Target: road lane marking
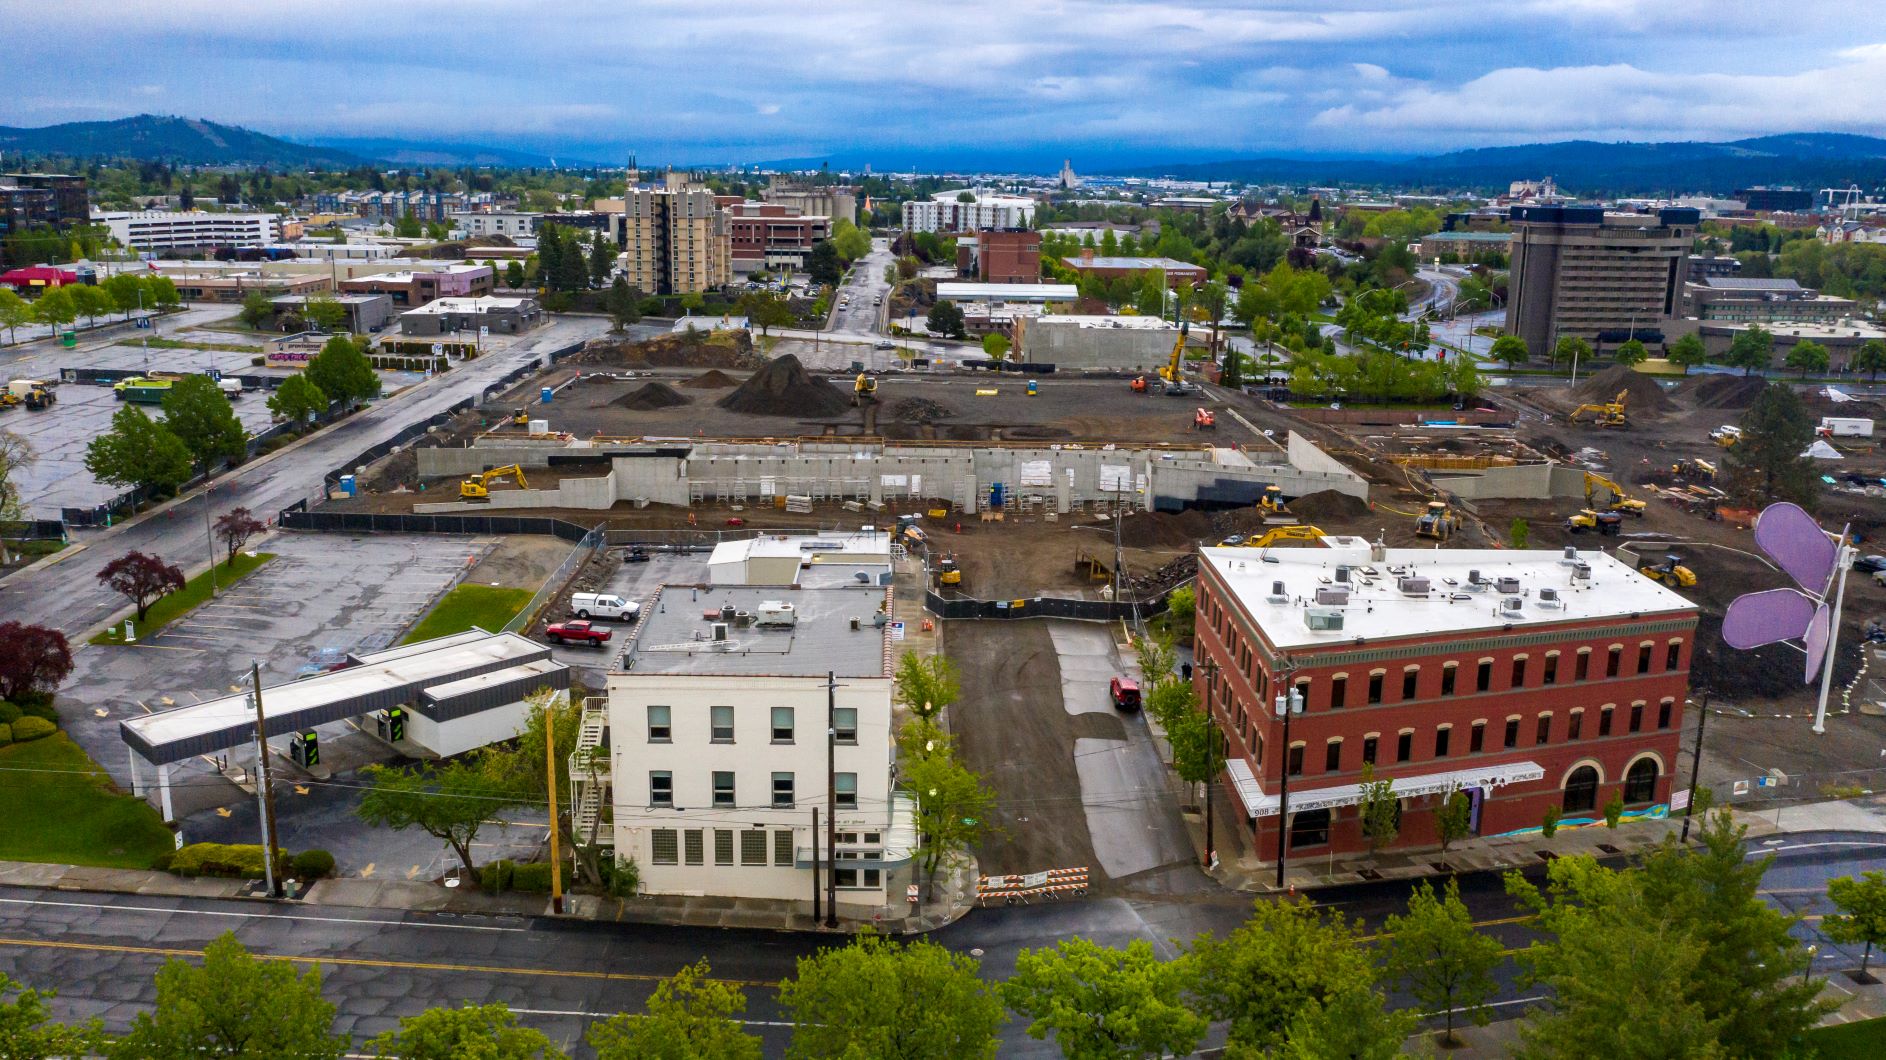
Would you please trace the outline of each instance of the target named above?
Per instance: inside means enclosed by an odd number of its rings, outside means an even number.
[[[606,1019],[623,1013],[611,1012],[598,1012],[579,1010],[548,1010],[510,1007],[509,1011],[516,1014],[561,1017],[573,1017],[599,1019]],[[734,1020],[746,1026],[771,1027],[796,1027],[795,1023],[787,1021],[743,1020]]]
[[[1535,915],[1528,914],[1502,918],[1485,920],[1472,922],[1472,926],[1476,928],[1528,922],[1536,919]],[[1388,937],[1386,933],[1377,933],[1368,935],[1359,936],[1353,941],[1360,942],[1376,941]]]
[[[468,924],[384,919],[362,919],[281,913],[227,911],[121,905],[105,903],[91,903],[27,899],[0,898],[0,904],[58,907],[110,911],[145,912],[181,915],[268,920],[285,920],[373,926],[397,926],[503,932],[526,932],[529,928],[472,925]]]

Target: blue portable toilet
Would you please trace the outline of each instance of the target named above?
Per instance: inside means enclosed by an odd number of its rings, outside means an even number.
[[[350,497],[356,496],[357,487],[356,484],[356,476],[351,474],[341,476],[339,484],[341,491]]]
[[[553,395],[553,388],[544,386],[541,390],[541,403],[546,404],[552,403]]]
[[[1004,506],[1004,487],[1002,483],[998,482],[992,484],[989,489],[989,507],[993,510],[1001,510]]]

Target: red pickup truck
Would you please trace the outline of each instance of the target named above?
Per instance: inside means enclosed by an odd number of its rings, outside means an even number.
[[[595,624],[586,620],[571,620],[563,622],[550,624],[545,631],[546,638],[553,644],[573,643],[597,647],[601,647],[612,638],[613,631],[611,627]]]

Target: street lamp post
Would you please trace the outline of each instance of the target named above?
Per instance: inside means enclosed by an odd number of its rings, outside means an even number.
[[[1281,890],[1284,886],[1288,844],[1289,824],[1288,814],[1289,758],[1291,749],[1290,732],[1291,715],[1303,712],[1303,694],[1293,686],[1287,694],[1280,694],[1275,699],[1274,711],[1283,721],[1283,742],[1280,775],[1276,886]]]
[[[1689,800],[1685,810],[1685,816],[1679,844],[1686,844],[1695,808],[1699,787],[1700,756],[1702,752],[1704,732],[1708,715],[1709,692],[1704,690],[1700,704],[1696,740],[1693,752],[1690,780]]]

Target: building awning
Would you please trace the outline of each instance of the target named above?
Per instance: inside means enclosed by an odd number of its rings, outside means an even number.
[[[1392,781],[1391,793],[1403,798],[1441,793],[1451,789],[1496,788],[1509,784],[1536,781],[1544,777],[1544,769],[1537,762],[1521,761],[1485,765],[1473,768],[1407,777],[1383,777]],[[1264,794],[1247,761],[1233,758],[1227,765],[1235,788],[1249,818],[1273,816],[1279,812],[1279,798],[1274,794]],[[1359,783],[1293,790],[1289,797],[1289,808],[1292,813],[1360,804],[1362,800],[1362,787]]]

